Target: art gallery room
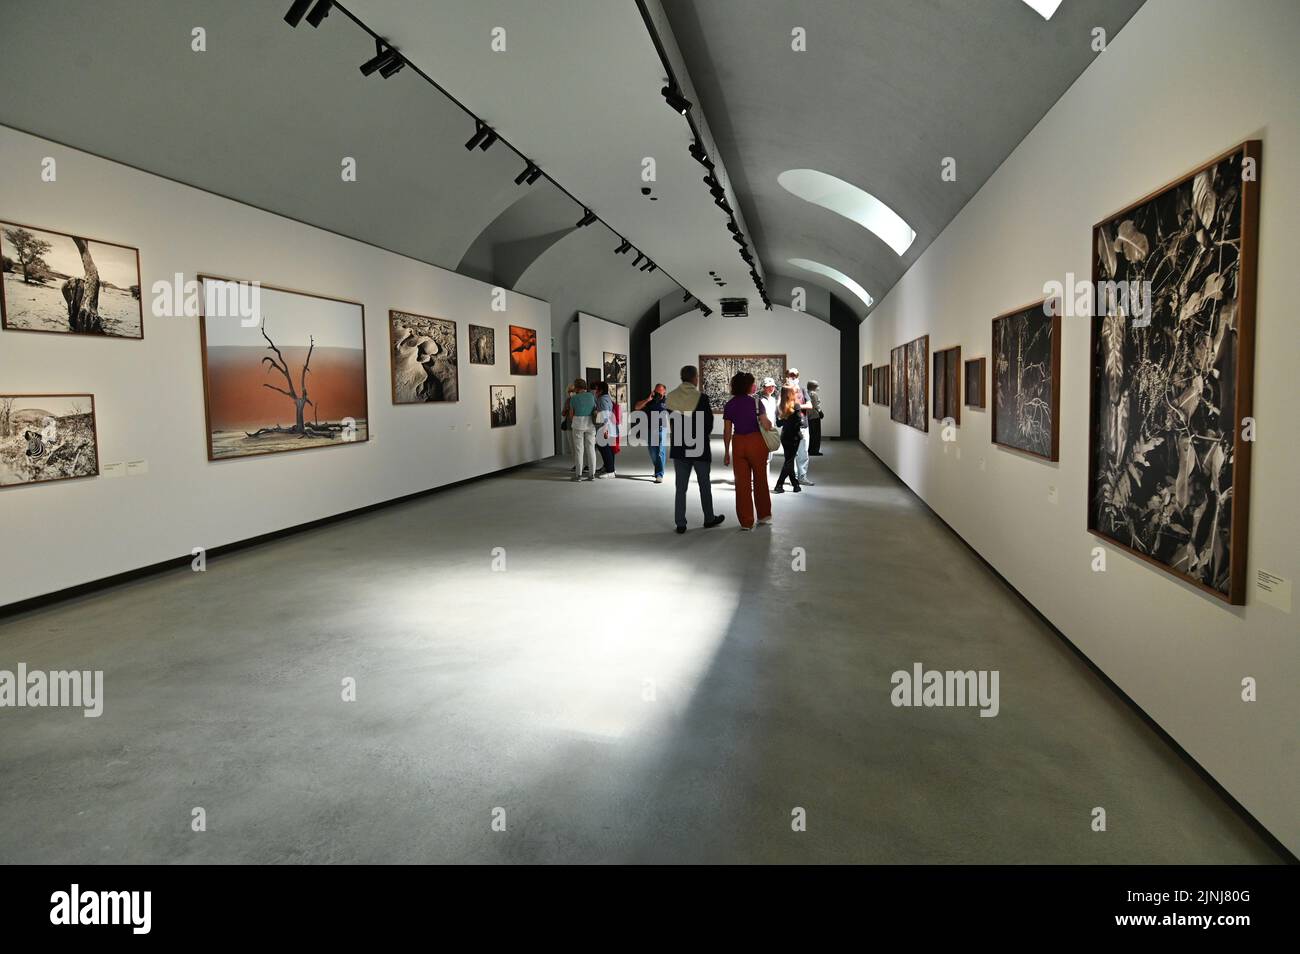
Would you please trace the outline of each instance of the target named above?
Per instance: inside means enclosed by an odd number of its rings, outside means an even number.
[[[1285,866],[1300,852],[1300,633],[1291,592],[1297,565],[1296,319],[1286,291],[1300,256],[1300,2],[1267,0],[5,0],[0,5],[0,529],[0,861],[12,864],[843,864],[953,866]]]

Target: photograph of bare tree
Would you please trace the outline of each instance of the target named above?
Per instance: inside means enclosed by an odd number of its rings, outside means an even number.
[[[891,350],[891,420],[928,432],[929,416],[928,399],[929,377],[929,338],[927,334]]]
[[[1058,302],[1054,299],[1045,299],[994,318],[992,325],[993,383],[992,432],[993,443],[1052,461],[1059,459],[1060,320]]]
[[[392,384],[392,399],[394,404],[414,404],[458,401],[457,326],[453,321],[391,310],[389,314]]]
[[[1093,280],[1098,299],[1092,324],[1088,524],[1090,531],[1227,602],[1244,604],[1251,439],[1242,433],[1252,415],[1254,329],[1260,142],[1250,140],[1094,226]],[[1133,290],[1145,287],[1142,313],[1134,307]]]
[[[218,460],[367,441],[368,425],[363,307],[358,303],[260,285],[260,314],[250,321],[234,317],[202,316],[200,324],[210,460]],[[230,294],[231,280],[201,276],[205,303]]]
[[[960,346],[934,352],[933,413],[935,419],[941,421],[950,417],[956,425],[960,425],[961,397],[960,383],[961,363],[961,350]]]
[[[138,251],[134,248],[0,221],[0,266],[3,276],[3,293],[0,297],[0,326],[7,330],[79,334],[142,339],[143,327]]]
[[[785,354],[726,355],[722,354],[709,355],[701,354],[698,360],[701,390],[709,399],[711,409],[716,413],[721,413],[724,405],[730,398],[730,384],[732,376],[743,371],[752,374],[759,383],[766,377],[771,377],[780,384],[786,380],[787,358]]]
[[[516,387],[512,386],[490,385],[490,426],[494,428],[512,426],[517,424]]]
[[[57,395],[7,395],[0,395],[0,487],[6,487],[99,475],[99,465],[94,398],[91,394]]]
[[[907,415],[906,386],[907,362],[907,346],[903,345],[891,349],[891,378],[889,392],[891,421],[906,424],[908,419]]]
[[[986,405],[986,386],[985,382],[986,364],[986,358],[980,357],[964,361],[965,371],[964,383],[965,389],[965,406],[983,409]]]

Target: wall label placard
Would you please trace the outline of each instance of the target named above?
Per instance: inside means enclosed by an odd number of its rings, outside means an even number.
[[[1288,613],[1292,612],[1292,584],[1290,580],[1276,575],[1262,569],[1257,568],[1255,586],[1257,594],[1260,600]]]

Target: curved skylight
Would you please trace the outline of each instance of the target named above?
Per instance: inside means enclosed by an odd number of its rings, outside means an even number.
[[[795,169],[782,172],[778,177],[778,182],[797,197],[821,206],[851,219],[875,234],[901,256],[914,241],[916,233],[900,216],[878,199],[854,185],[831,175],[810,169]]]
[[[850,277],[830,266],[814,261],[801,258],[792,258],[787,261],[795,266],[821,275],[831,279],[844,287],[860,299],[868,309],[874,304],[874,299],[863,287]]]

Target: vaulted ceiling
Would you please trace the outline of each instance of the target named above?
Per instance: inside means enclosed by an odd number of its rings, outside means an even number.
[[[655,26],[703,125],[721,176],[766,273],[815,283],[852,302],[835,282],[799,272],[787,260],[806,257],[840,269],[880,298],[1095,56],[1089,31],[1100,25],[1111,39],[1142,0],[1066,0],[1049,23],[1019,0],[450,0],[348,0],[342,5],[539,164],[579,202],[543,179],[531,186],[514,184],[522,161],[504,146],[466,151],[474,120],[409,68],[387,80],[356,69],[375,52],[374,40],[339,8],[317,28],[284,24],[288,0],[7,0],[0,18],[0,122],[397,252],[630,324],[676,286],[663,271],[712,304],[721,294],[710,271],[729,281],[724,293],[757,297],[695,162],[686,154],[690,130],[658,93],[666,75],[646,22]],[[911,223],[918,238],[902,258],[853,222],[786,193],[775,177],[788,168],[819,168],[872,192]],[[662,266],[648,275],[613,253],[617,231]],[[574,229],[584,204],[611,224]],[[652,202],[640,174],[646,156],[657,160]],[[357,182],[341,181],[342,158],[357,159]],[[956,182],[939,179],[944,156],[957,160]],[[790,49],[794,28],[806,30],[807,52]],[[505,28],[507,50],[493,49],[491,30]],[[206,51],[191,48],[194,28],[204,30]]]

